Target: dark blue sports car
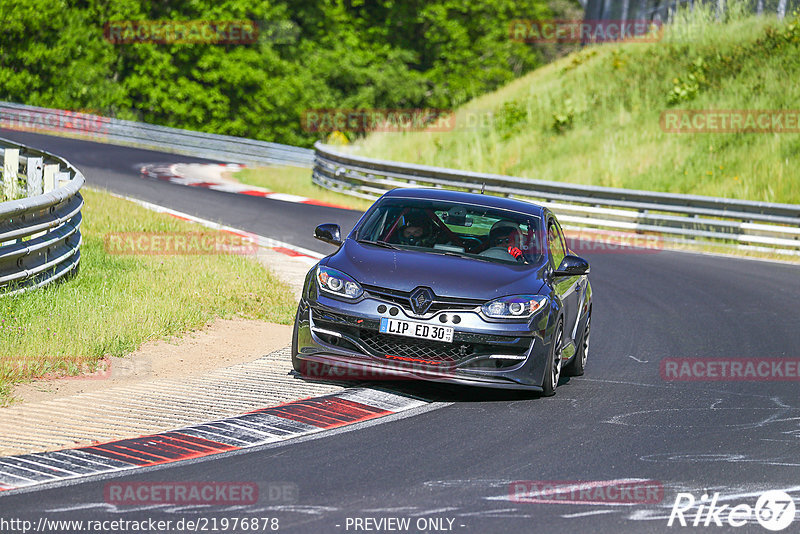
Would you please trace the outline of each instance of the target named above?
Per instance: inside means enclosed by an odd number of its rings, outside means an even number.
[[[435,189],[397,189],[383,195],[361,218],[351,233],[343,240],[338,225],[324,224],[317,227],[314,237],[339,247],[335,253],[322,259],[307,275],[294,326],[292,358],[295,371],[308,376],[320,376],[320,368],[344,370],[339,376],[368,379],[420,379],[490,387],[526,389],[553,395],[562,372],[582,376],[588,355],[592,302],[588,262],[572,254],[556,217],[546,208],[530,203],[491,196]]]

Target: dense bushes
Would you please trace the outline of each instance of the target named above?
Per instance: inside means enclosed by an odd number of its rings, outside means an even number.
[[[268,3],[255,0],[176,0],[4,0],[0,12],[0,99],[62,109],[83,110],[166,125],[303,145],[311,144],[317,134],[301,131],[302,111],[309,108],[363,108],[454,107],[486,91],[497,88],[541,63],[542,50],[507,39],[511,20],[554,17],[544,0],[337,0],[280,0]],[[113,44],[104,38],[104,25],[110,21],[143,20],[254,20],[262,30],[253,44]],[[561,1],[557,10],[567,9]]]

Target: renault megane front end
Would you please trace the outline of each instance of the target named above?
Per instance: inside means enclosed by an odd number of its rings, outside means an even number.
[[[476,194],[432,189],[397,189],[382,196],[361,218],[349,235],[342,239],[338,225],[324,224],[316,228],[315,237],[339,247],[336,252],[322,259],[307,275],[294,326],[292,360],[295,371],[312,377],[321,365],[346,371],[345,376],[369,379],[417,379],[502,388],[521,388],[553,395],[562,372],[581,376],[588,354],[592,301],[588,262],[571,254],[557,219],[548,209],[526,202]]]

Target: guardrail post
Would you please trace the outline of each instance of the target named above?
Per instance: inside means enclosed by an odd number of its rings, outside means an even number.
[[[4,194],[5,198],[11,200],[16,199],[17,193],[17,186],[19,166],[19,149],[6,148],[4,152],[3,171],[3,178]]]
[[[56,173],[59,172],[60,165],[54,164],[52,165],[45,165],[44,170],[44,192],[48,193],[52,191],[57,187],[56,182]]]
[[[29,157],[27,160],[27,197],[30,198],[39,195],[43,193],[43,185],[42,181],[43,175],[43,158],[39,157],[40,158]]]

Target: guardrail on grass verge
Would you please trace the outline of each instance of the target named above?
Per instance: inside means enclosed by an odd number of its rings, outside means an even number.
[[[0,296],[9,295],[46,285],[65,276],[77,273],[79,267],[81,238],[80,229],[83,199],[79,192],[84,183],[84,176],[67,161],[55,155],[0,138],[0,152],[3,168],[0,190],[0,203]]]

